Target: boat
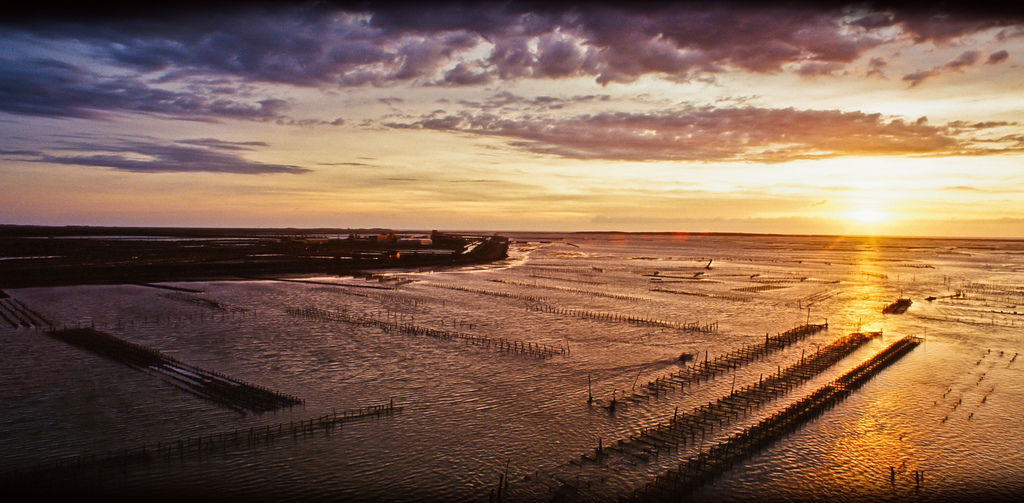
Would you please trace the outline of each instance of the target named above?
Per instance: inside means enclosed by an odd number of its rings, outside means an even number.
[[[899,298],[894,302],[890,304],[882,310],[882,314],[903,314],[909,308],[912,303],[912,300],[908,298]]]

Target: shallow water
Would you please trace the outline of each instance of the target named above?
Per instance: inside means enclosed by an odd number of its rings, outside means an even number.
[[[185,393],[161,380],[49,338],[34,329],[0,327],[0,451],[6,473],[84,454],[99,454],[239,428],[292,421],[392,401],[405,408],[395,416],[355,421],[330,434],[280,439],[269,446],[234,449],[208,457],[128,466],[88,480],[72,477],[60,483],[106,494],[198,494],[280,500],[485,500],[507,468],[511,500],[549,500],[563,480],[581,489],[584,499],[616,500],[696,450],[691,446],[646,462],[577,466],[568,462],[603,445],[724,395],[853,330],[883,330],[883,335],[803,386],[704,438],[705,447],[803,396],[904,335],[925,336],[926,342],[885,370],[839,406],[752,457],[693,495],[697,500],[934,500],[1008,497],[1024,489],[1024,417],[1018,411],[1024,400],[1024,359],[1013,360],[1024,344],[1024,241],[692,235],[521,235],[503,263],[459,269],[386,272],[413,281],[372,283],[389,291],[272,281],[173,283],[204,292],[193,294],[129,285],[18,289],[7,292],[61,326],[89,325],[195,365],[305,398],[305,406],[271,413],[243,415]],[[588,376],[596,398],[603,400],[680,368],[676,358],[684,351],[713,357],[801,324],[827,320],[831,328],[711,381],[614,413],[586,404]],[[286,309],[309,307],[358,313],[419,325],[571,348],[568,355],[539,360],[451,341],[289,315]],[[702,333],[540,312],[526,296],[553,306],[679,322],[718,323],[717,333]],[[881,315],[881,309],[902,294],[915,300],[906,315]],[[319,281],[367,285],[361,278],[315,278]],[[224,310],[189,301],[190,296],[218,302]],[[505,293],[506,297],[456,290],[451,287]]]

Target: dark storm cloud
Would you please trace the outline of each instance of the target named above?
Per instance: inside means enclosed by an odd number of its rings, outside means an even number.
[[[607,113],[560,118],[543,115],[527,115],[517,118],[489,113],[434,114],[412,123],[389,123],[389,127],[428,129],[507,138],[513,146],[534,152],[578,159],[689,161],[714,162],[722,161],[781,162],[803,159],[872,155],[937,155],[990,154],[998,151],[1019,150],[1020,146],[982,147],[984,140],[961,137],[964,128],[930,126],[923,117],[913,122],[885,118],[879,114],[825,110],[766,109],[747,106],[740,108],[690,107],[679,110],[655,113]]]
[[[592,34],[590,40],[613,54],[603,57],[603,64],[611,64],[607,71],[621,73],[628,77],[645,71],[684,72],[693,69],[713,70],[718,66],[727,65],[755,72],[772,72],[781,70],[782,65],[799,61],[850,62],[863,51],[880,44],[881,40],[861,32],[848,32],[840,22],[837,11],[805,9],[729,7],[716,5],[707,8],[671,9],[639,16],[626,16],[613,10],[593,11],[583,15],[585,30]],[[630,70],[630,59],[637,68]]]
[[[262,142],[232,142],[209,138],[180,140],[173,143],[165,143],[153,140],[123,139],[104,144],[99,140],[64,143],[53,150],[78,151],[72,154],[59,154],[39,152],[25,152],[32,158],[19,160],[32,162],[106,168],[139,173],[204,172],[242,174],[265,174],[278,173],[299,174],[311,171],[299,166],[263,163],[246,160],[239,155],[238,150],[247,151],[267,145]],[[17,152],[2,152],[3,155],[12,155]]]
[[[918,43],[931,42],[943,43],[988,29],[1019,24],[1023,21],[1019,12],[1013,15],[1003,16],[995,15],[982,11],[975,13],[968,11],[957,10],[950,12],[910,12],[893,14],[897,24]]]
[[[264,121],[302,122],[284,115],[289,106],[284,100],[268,98],[250,102],[237,101],[216,93],[211,96],[193,92],[173,91],[150,86],[138,77],[105,77],[68,63],[47,58],[16,59],[0,58],[0,112],[23,115],[75,118],[99,118],[108,113],[128,112],[159,115],[188,120],[213,121],[223,118]],[[330,123],[323,121],[312,121],[316,123]]]
[[[590,77],[601,83],[628,82],[650,73],[682,80],[731,68],[755,72],[780,72],[791,66],[800,74],[817,75],[838,72],[873,48],[902,36],[921,42],[943,42],[994,27],[1004,27],[1009,35],[1020,23],[1020,16],[967,16],[940,12],[861,9],[856,16],[846,9],[794,5],[763,8],[741,2],[670,5],[548,7],[544,5],[512,2],[503,4],[381,5],[308,4],[291,7],[244,6],[207,11],[194,8],[166,16],[123,16],[77,22],[70,18],[11,25],[9,32],[47,41],[76,40],[110,64],[171,81],[227,76],[244,80],[319,87],[378,85],[413,82],[423,85],[482,85],[498,79]],[[886,32],[887,27],[899,27],[903,35]]]

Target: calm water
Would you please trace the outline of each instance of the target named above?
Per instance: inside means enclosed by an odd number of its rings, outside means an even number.
[[[677,235],[519,236],[503,264],[440,271],[388,272],[410,280],[388,291],[269,281],[173,283],[204,292],[192,294],[130,285],[19,289],[7,292],[61,325],[90,325],[197,365],[305,398],[306,406],[272,413],[242,415],[183,392],[161,380],[25,329],[0,328],[0,459],[5,473],[77,455],[113,451],[255,425],[275,424],[393,400],[406,408],[394,417],[356,421],[331,434],[280,439],[272,445],[112,470],[100,479],[56,481],[105,494],[196,494],[267,500],[485,500],[507,466],[512,500],[547,501],[565,480],[581,488],[585,499],[614,501],[695,451],[691,446],[649,461],[579,466],[569,463],[601,442],[607,444],[721,396],[841,336],[857,330],[883,330],[884,335],[798,389],[704,438],[706,447],[808,393],[904,335],[923,335],[927,341],[823,416],[752,457],[694,495],[697,500],[938,500],[1012,497],[1024,490],[1024,357],[1012,360],[1024,347],[1024,242]],[[711,381],[614,414],[586,404],[588,375],[596,398],[604,399],[680,368],[675,359],[683,352],[717,355],[809,321],[828,321],[830,329]],[[372,313],[421,325],[572,348],[570,355],[540,360],[494,352],[481,347],[335,322],[313,321],[287,314],[293,306]],[[451,287],[538,297],[549,305],[683,322],[719,323],[717,333],[701,333],[596,320],[536,311],[528,300],[455,290]],[[906,315],[881,315],[881,308],[902,294],[915,300]],[[225,312],[189,301],[193,296],[227,306]],[[315,278],[319,281],[366,285],[365,279]],[[924,470],[924,483],[915,485],[914,472]]]

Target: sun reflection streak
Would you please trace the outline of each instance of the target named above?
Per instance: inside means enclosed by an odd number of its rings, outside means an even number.
[[[831,435],[827,455],[830,461],[821,465],[843,468],[844,474],[817,473],[818,478],[838,477],[859,494],[872,494],[901,493],[915,490],[915,472],[920,469],[919,460],[921,456],[915,443],[908,432],[916,431],[914,425],[893,422],[890,410],[903,399],[894,393],[883,392],[865,398],[864,412],[851,422],[845,424],[844,431]]]

